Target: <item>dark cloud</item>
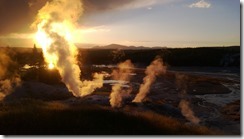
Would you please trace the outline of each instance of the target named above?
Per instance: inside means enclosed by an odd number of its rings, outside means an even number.
[[[29,28],[30,25],[33,21],[39,9],[44,5],[46,1],[44,0],[0,0],[0,16],[1,20],[0,25],[0,34],[5,34],[15,32],[27,32],[25,31],[30,29]]]
[[[0,26],[0,35],[9,34],[7,33],[23,32],[30,31],[30,26],[33,21],[34,21],[39,9],[44,6],[47,1],[52,1],[50,0],[0,0],[0,19],[1,17]],[[86,15],[93,14],[97,14],[95,13],[100,12],[107,11],[117,9],[133,2],[137,0],[83,0],[84,14]]]
[[[0,0],[0,15],[1,19],[0,26],[0,34],[8,32],[12,30],[18,30],[18,31],[22,29],[27,22],[25,22],[29,20],[27,14],[28,16],[28,4],[25,3],[28,3],[27,0]]]
[[[99,12],[105,11],[112,10],[122,7],[126,5],[134,2],[136,0],[83,0],[84,12],[86,14],[94,13]]]

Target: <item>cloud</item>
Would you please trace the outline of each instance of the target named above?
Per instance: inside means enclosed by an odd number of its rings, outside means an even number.
[[[123,6],[134,1],[135,0],[83,0],[84,12],[85,13],[94,13],[102,11],[113,10],[111,9],[116,9],[121,6]]]
[[[76,31],[75,33],[80,34],[78,33],[83,34],[88,33],[103,32],[110,32],[110,29],[108,27],[104,26],[96,26],[94,27],[82,28]]]
[[[44,6],[47,1],[53,1],[51,0],[0,0],[0,16],[2,20],[1,19],[0,26],[0,35],[4,35],[17,32],[20,33],[26,32],[30,32],[30,27],[31,23],[35,20],[35,16],[40,8]],[[117,9],[120,7],[126,7],[126,5],[129,5],[134,3],[139,0],[82,0],[83,2],[84,10],[85,8],[84,14],[89,14],[91,13],[96,14],[105,11]],[[138,4],[134,6],[139,6]],[[145,1],[147,0],[142,0]],[[146,2],[141,2],[144,3]]]
[[[28,9],[28,5],[25,5],[25,1],[27,0],[20,1],[16,0],[11,1],[7,0],[1,0],[0,7],[0,15],[1,19],[0,26],[0,33],[5,33],[11,30],[17,30],[19,31],[21,27],[26,24],[26,21],[29,20],[28,15],[27,17]]]
[[[93,13],[104,11],[115,10],[119,10],[117,9],[124,10],[141,8],[145,8],[148,9],[149,6],[149,11],[152,7],[151,6],[158,4],[163,4],[173,2],[177,0],[83,0],[84,4],[85,14],[88,13],[88,14]]]
[[[211,3],[205,1],[205,0],[201,0],[195,3],[190,4],[189,7],[192,8],[210,8],[211,7]]]
[[[40,8],[44,5],[47,0],[0,0],[0,15],[1,19],[0,26],[0,34],[6,34],[16,32],[26,32],[26,30],[29,30],[29,26],[34,19],[35,16]]]
[[[34,35],[36,34],[32,33],[11,33],[4,35],[5,34],[1,35],[0,33],[0,46],[7,46],[22,47],[32,47],[34,42],[33,41]]]
[[[32,46],[32,43],[34,42],[30,41],[28,44],[26,40],[32,40],[35,38],[35,33],[10,33],[5,35],[0,35],[0,46],[8,45],[13,46],[23,46],[21,45],[28,46]],[[78,29],[73,32],[73,42],[76,43],[82,43],[86,41],[85,39],[84,41],[84,36],[91,34],[104,33],[110,32],[111,30],[108,26],[100,25],[102,26],[86,27],[82,27]]]
[[[0,39],[6,39],[4,38],[9,39],[30,39],[34,38],[34,34],[32,33],[11,33],[7,35],[4,35],[0,36]]]
[[[0,35],[5,35],[10,33],[14,33],[19,32],[17,33],[29,32],[31,31],[30,27],[31,23],[35,20],[35,16],[40,8],[44,6],[47,1],[53,1],[51,0],[0,0],[0,16],[2,20],[1,19],[0,26]],[[177,0],[80,0],[83,1],[84,11],[84,16],[89,16],[92,14],[98,14],[102,12],[104,12],[116,10],[127,10],[141,8],[149,9],[150,10],[155,5],[162,4],[166,4],[172,2],[179,1]]]

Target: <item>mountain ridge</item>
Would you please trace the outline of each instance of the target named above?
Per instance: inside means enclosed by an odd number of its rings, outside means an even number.
[[[161,49],[166,47],[162,47],[158,46],[152,47],[138,46],[128,46],[117,44],[108,44],[110,45],[100,46],[95,46],[90,48],[93,49]]]

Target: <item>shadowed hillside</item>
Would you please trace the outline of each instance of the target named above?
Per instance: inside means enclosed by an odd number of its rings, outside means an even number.
[[[199,66],[203,67],[203,66],[226,67],[234,66],[236,67],[240,67],[240,46],[234,46],[232,47],[217,47],[195,48],[166,48],[158,49],[160,48],[154,49],[135,49],[131,50],[127,49],[81,49],[79,59],[86,64],[115,64],[119,62],[123,61],[127,59],[131,59],[133,63],[136,63],[144,65],[148,65],[154,58],[157,55],[161,56],[166,64],[170,66]]]
[[[169,66],[198,66],[202,67],[206,66],[221,67],[240,67],[240,46],[222,47],[213,47],[191,48],[156,48],[152,49],[143,47],[143,49],[138,49],[140,48],[134,49],[129,49],[130,47],[126,49],[112,49],[109,47],[109,49],[104,49],[108,47],[101,49],[86,49],[81,49],[78,57],[79,61],[84,65],[99,64],[116,64],[119,62],[124,61],[128,59],[131,59],[133,63],[139,64],[139,65],[143,66],[147,65],[158,55],[163,58],[165,63]],[[8,48],[3,47],[0,49],[11,49],[12,52],[11,57],[18,62],[18,64],[22,66],[25,64],[42,64],[44,59],[43,60],[41,49],[29,48]]]

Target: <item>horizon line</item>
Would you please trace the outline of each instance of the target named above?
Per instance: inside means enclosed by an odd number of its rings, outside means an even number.
[[[78,45],[83,45],[79,43],[74,45],[79,49],[107,49],[124,49],[122,48],[102,48],[110,45],[119,45],[125,47],[134,47],[135,49],[139,49],[139,47],[144,47],[144,49],[151,49],[156,48],[154,49],[167,48],[203,48],[220,47],[239,47],[242,45],[214,45],[210,46],[212,45],[200,46],[189,46],[183,47],[177,46],[179,47],[165,46],[145,46],[141,45],[137,46],[133,45],[126,45],[111,43],[113,44],[103,45],[98,45],[94,44],[93,46],[87,47],[77,46]],[[9,46],[11,45],[1,46],[0,44],[0,48],[8,48],[6,47],[15,48],[33,48],[35,44],[33,44],[32,47],[22,46]],[[36,47],[36,48],[40,48],[41,50],[41,47],[37,46]],[[88,45],[93,45],[91,44],[85,44]],[[128,48],[123,48],[126,49]]]

